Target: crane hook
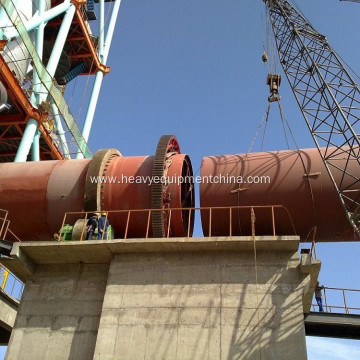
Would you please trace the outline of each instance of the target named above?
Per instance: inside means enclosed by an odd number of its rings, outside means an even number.
[[[264,51],[262,57],[263,64],[264,62],[265,64],[268,60],[268,56],[265,50]]]

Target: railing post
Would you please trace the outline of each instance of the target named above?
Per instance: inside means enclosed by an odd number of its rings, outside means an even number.
[[[124,239],[127,239],[128,230],[130,217],[131,210],[129,210],[128,213],[127,219],[125,232],[124,237]]]
[[[14,277],[13,281],[14,279],[12,287],[10,294],[11,295],[13,295],[14,289],[16,283],[16,279],[15,277]]]
[[[149,208],[148,212],[147,225],[146,234],[145,238],[147,239],[149,234],[150,221],[151,217],[151,211]]]
[[[167,237],[168,239],[170,234],[171,218],[172,214],[171,207],[169,211],[169,216],[167,230]]]
[[[345,291],[346,290],[342,289],[343,297],[345,308],[345,313],[348,314],[349,314],[349,312],[347,306],[346,300]]]
[[[3,238],[5,241],[7,234],[7,233],[9,229],[10,221],[8,220],[6,220],[6,226],[4,231]]]
[[[4,210],[3,210],[5,213],[3,220],[3,221],[0,232],[0,238],[1,238],[5,223],[7,219],[8,213],[8,211]]]
[[[88,216],[88,212],[86,212],[85,215],[85,217],[82,229],[80,240],[81,241],[83,240],[83,236],[86,224],[87,216]]]
[[[59,240],[57,241],[61,241],[61,239],[62,235],[65,222],[67,214],[66,212],[63,219],[62,225],[60,229]]]
[[[104,236],[106,232],[107,234],[107,227],[106,227],[108,216],[108,212],[106,212],[104,226],[103,231],[101,236],[101,240],[104,240]]]
[[[326,308],[327,312],[328,310],[327,299],[326,294],[326,290],[324,287],[324,296]],[[331,314],[331,307],[329,307],[329,311]]]
[[[211,237],[212,220],[212,208],[210,208],[209,211],[209,237]]]
[[[187,236],[187,238],[190,238],[190,229],[191,225],[190,227],[191,217],[191,213],[192,209],[190,207],[189,211],[188,220]]]
[[[9,273],[8,269],[3,266],[2,265],[3,269],[3,280],[1,285],[1,289],[4,290],[6,285]]]
[[[21,282],[21,286],[19,292],[19,301],[21,298],[23,293],[24,287],[24,283]]]
[[[274,206],[271,207],[272,214],[272,218],[273,232],[273,236],[276,236],[275,222],[274,211]]]
[[[232,235],[232,207],[230,207],[229,210],[230,214],[229,215],[229,223],[230,221],[229,228],[230,226],[229,231],[229,236],[231,239]]]

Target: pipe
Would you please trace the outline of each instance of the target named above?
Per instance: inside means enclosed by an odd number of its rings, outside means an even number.
[[[7,25],[9,20],[8,16],[4,8],[4,7],[1,6],[0,9],[0,24],[2,24],[2,27],[6,28]],[[1,29],[2,35],[3,35],[4,30]]]
[[[41,60],[43,56],[44,33],[45,25],[43,21],[36,30],[35,48]],[[38,91],[41,89],[39,76],[35,70],[33,72],[33,92],[31,96],[31,101],[33,105],[38,106],[40,98]],[[31,155],[32,161],[40,161],[40,132],[38,128],[37,129],[33,141]],[[40,18],[42,18],[45,8],[45,0],[38,0],[38,11],[37,13]]]
[[[106,64],[111,44],[113,35],[115,29],[116,23],[117,18],[121,2],[121,0],[115,0],[114,2],[112,14],[110,19],[106,36],[104,46],[103,63]]]
[[[40,161],[40,136],[41,134],[39,129],[37,125],[37,129],[34,136],[31,149],[31,160],[34,161]]]
[[[212,156],[203,158],[201,168],[200,203],[202,207],[283,205],[286,209],[275,209],[275,231],[277,235],[293,235],[294,233],[290,218],[292,219],[296,232],[300,237],[302,241],[311,241],[314,227],[316,226],[316,241],[349,241],[354,240],[354,234],[333,184],[317,149],[304,149],[299,152],[294,150],[271,152]],[[230,227],[229,210],[213,210],[211,231],[213,236],[228,236]],[[232,235],[251,235],[249,210],[233,210],[232,217]],[[265,209],[255,209],[255,229],[257,235],[272,235],[272,223],[271,208]],[[209,233],[209,212],[202,209],[201,214],[204,235]],[[355,174],[357,163],[356,159],[351,159],[349,165]],[[339,171],[335,180],[340,181],[341,174]],[[339,158],[339,164],[348,160]],[[352,189],[351,184],[343,183],[344,187],[348,186]],[[214,178],[210,183],[210,176]],[[220,176],[224,177],[220,183]],[[242,180],[241,184],[235,182]]]
[[[68,10],[72,4],[69,0],[67,0],[62,3],[44,12],[43,16],[36,15],[24,24],[28,33],[35,29],[39,27],[42,23],[46,23],[52,19],[60,15]],[[4,29],[2,39],[11,39],[19,37],[19,34],[16,29],[12,28]]]
[[[104,75],[102,71],[99,70],[96,74],[96,76],[93,87],[86,116],[82,132],[84,138],[86,142],[88,141],[98,100]],[[102,60],[105,65],[106,63],[110,48],[118,14],[121,2],[121,0],[115,0],[114,3],[112,12],[103,48],[103,56]],[[77,152],[77,158],[79,159],[83,158],[83,154],[81,152]],[[101,32],[100,35],[101,38]]]
[[[0,8],[0,23],[2,28],[0,30],[0,38],[3,39],[4,39],[4,32],[8,31],[7,30],[7,28],[11,22],[7,13],[4,6],[1,5]],[[13,0],[13,4],[16,8],[19,0]]]
[[[70,27],[76,10],[76,6],[72,3],[69,8],[66,12],[64,17],[60,28],[56,38],[46,69],[50,76],[53,77],[57,68],[58,64],[64,45],[65,44]],[[39,100],[39,104],[46,99],[48,95],[44,85],[42,87],[44,91],[40,95]]]
[[[29,120],[27,124],[18,148],[17,153],[15,157],[14,162],[26,162],[35,134],[38,128],[38,124],[37,121],[31,118]]]
[[[71,4],[65,15],[56,39],[49,61],[46,68],[52,79],[53,75],[54,76],[61,54],[64,45],[67,37],[76,8],[74,4]],[[15,158],[15,162],[19,162],[26,161],[32,143],[37,129],[38,127],[36,121],[32,119],[30,119],[26,126],[22,139]],[[41,89],[45,89],[41,93],[39,97],[39,103],[45,100],[47,96],[47,92],[45,87],[42,83]]]
[[[69,159],[71,158],[65,135],[65,133],[62,125],[60,116],[59,116],[57,107],[52,98],[50,98],[51,107],[53,116],[54,116],[55,126],[57,130],[57,134],[59,137],[61,146],[63,151],[63,155],[65,159]]]
[[[94,116],[97,104],[98,98],[100,93],[102,82],[104,75],[103,73],[100,69],[96,74],[96,75],[91,95],[86,116],[83,127],[82,133],[83,137],[86,142],[88,141],[91,129]],[[78,152],[77,156],[78,160],[79,158],[83,158],[83,154],[80,152]]]
[[[105,7],[104,0],[99,0],[99,11],[100,15],[99,22],[99,44],[98,53],[100,61],[101,62],[103,62],[104,44],[104,40],[105,26],[104,21]]]

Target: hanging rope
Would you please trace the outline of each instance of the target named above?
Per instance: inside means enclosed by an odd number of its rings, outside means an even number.
[[[255,279],[255,285],[256,301],[256,305],[257,321],[259,333],[259,339],[258,343],[260,360],[262,359],[261,345],[261,341],[260,320],[260,315],[259,308],[260,304],[259,299],[258,280],[258,276],[257,255],[256,243],[255,234],[255,223],[256,219],[255,214],[253,208],[251,208],[251,220],[253,229],[252,230],[253,245],[254,253],[254,259]]]

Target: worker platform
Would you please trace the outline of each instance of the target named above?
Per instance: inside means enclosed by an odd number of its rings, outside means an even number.
[[[7,357],[34,359],[46,358],[59,359],[144,359],[192,359],[247,358],[306,359],[304,312],[310,311],[312,297],[320,268],[320,261],[312,259],[309,254],[298,255],[299,238],[295,236],[233,237],[127,239],[101,241],[41,242],[14,243],[10,259],[4,261],[4,265],[26,283],[17,318],[9,343]]]
[[[0,292],[0,345],[7,345],[15,322],[16,317],[19,304],[19,300],[13,297],[1,289]]]
[[[340,338],[349,339],[360,340],[360,315],[352,314],[329,313],[327,312],[311,312],[305,315],[305,327],[306,335],[313,336]]]

